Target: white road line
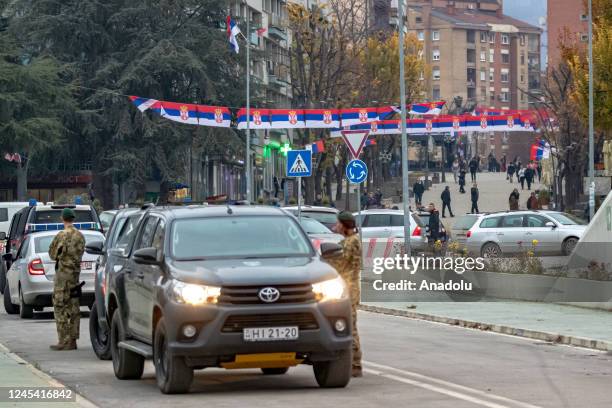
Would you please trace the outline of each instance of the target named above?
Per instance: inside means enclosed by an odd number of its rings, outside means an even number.
[[[468,401],[484,406],[492,408],[505,408],[506,406],[502,405],[459,392],[461,391],[491,400],[495,400],[515,407],[524,408],[541,408],[541,407],[489,393],[439,379],[427,376],[421,374],[367,361],[363,361],[365,365],[377,368],[381,370],[393,371],[404,376],[403,377],[368,368],[365,371],[401,382],[414,385],[420,387]]]

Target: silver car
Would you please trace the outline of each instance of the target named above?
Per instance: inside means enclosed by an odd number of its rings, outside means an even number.
[[[6,312],[10,314],[19,313],[22,318],[32,318],[34,310],[41,311],[45,307],[52,306],[53,283],[55,275],[55,262],[51,260],[48,250],[53,239],[59,231],[29,233],[25,238],[7,275],[7,284],[4,295],[4,304]],[[80,281],[87,282],[82,289],[81,305],[91,306],[94,301],[94,270],[97,256],[84,253],[81,265]],[[104,236],[101,232],[83,230],[82,233],[87,243],[95,241],[104,241]]]
[[[302,216],[300,222],[302,227],[309,237],[313,243],[316,249],[319,249],[321,243],[326,242],[338,243],[343,240],[343,236],[339,234],[334,232],[320,222],[310,217]]]
[[[487,214],[481,217],[466,233],[466,245],[470,253],[485,257],[498,257],[506,255],[520,253],[527,250],[533,250],[536,255],[550,255],[557,254],[570,255],[586,228],[585,222],[569,214],[552,211],[507,211],[509,212]]]
[[[375,238],[379,239],[400,238],[404,238],[404,213],[400,210],[378,209],[361,211],[362,222],[361,223],[361,232],[363,240]],[[425,223],[414,213],[410,213],[410,242],[412,250],[423,251],[428,249],[427,241]],[[358,219],[359,213],[352,214]]]

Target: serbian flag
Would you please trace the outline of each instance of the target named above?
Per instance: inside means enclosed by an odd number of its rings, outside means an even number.
[[[340,128],[340,115],[339,110],[335,109],[306,109],[304,112],[305,116],[306,126],[308,128]]]
[[[324,140],[317,140],[309,146],[307,146],[307,150],[311,150],[313,154],[314,153],[323,153],[325,150]]]
[[[437,126],[436,120],[429,118],[427,119],[414,119],[408,120],[408,125],[409,133],[431,133]]]
[[[377,145],[377,144],[376,140],[372,138],[373,139],[367,139],[365,145],[366,146],[372,146]]]
[[[142,112],[146,111],[147,110],[152,107],[159,102],[158,100],[138,97],[139,96],[129,96],[129,98],[134,105]]]
[[[241,33],[240,29],[233,19],[228,15],[226,19],[227,33],[230,46],[236,53],[239,53],[239,45],[237,40],[237,36]]]
[[[439,102],[421,103],[417,103],[411,105],[409,113],[416,115],[439,115],[442,109],[446,102],[444,101],[437,101]]]
[[[301,129],[306,127],[305,119],[304,110],[298,109],[270,109],[269,112],[271,120],[271,125],[269,126],[273,129],[284,129],[286,128]]]
[[[199,120],[198,105],[192,104],[169,102],[162,101],[152,107],[151,109],[162,117],[179,123],[196,125],[200,124]]]
[[[250,119],[249,128],[257,130],[258,129],[271,129],[270,118],[270,110],[268,109],[250,108]],[[241,130],[247,128],[247,121],[246,108],[241,108],[238,112],[237,117],[238,115],[237,124],[238,124],[237,128]]]
[[[382,121],[387,119],[392,115],[396,113],[400,113],[399,107],[391,106],[384,106],[386,107],[381,107],[377,108],[377,110],[378,120]]]
[[[377,108],[352,108],[348,109],[343,109],[340,111],[341,121],[342,126],[349,126],[358,124],[362,124],[378,120]]]
[[[197,105],[199,121],[199,125],[205,126],[218,127],[223,127],[228,128],[231,124],[231,114],[229,108],[216,106]]]

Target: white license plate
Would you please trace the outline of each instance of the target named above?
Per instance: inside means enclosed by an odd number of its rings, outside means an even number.
[[[297,326],[290,326],[286,327],[277,327],[255,328],[247,328],[243,329],[243,337],[244,341],[254,342],[261,341],[279,341],[296,340],[299,336],[299,330]]]
[[[86,262],[81,262],[81,270],[92,270],[93,268],[93,262],[89,261],[84,261]]]

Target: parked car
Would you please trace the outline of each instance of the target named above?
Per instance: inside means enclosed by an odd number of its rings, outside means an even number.
[[[131,250],[137,227],[145,212],[145,209],[130,208],[117,211],[109,227],[106,231],[106,241],[92,241],[86,247],[86,252],[92,255],[98,256],[95,268],[94,282],[95,292],[95,301],[90,313],[89,324],[90,340],[94,351],[97,357],[103,360],[111,359],[108,316],[106,312],[108,304],[108,282],[112,274],[120,272],[124,268]]]
[[[103,231],[107,232],[109,228],[113,220],[113,219],[119,210],[106,210],[108,211],[104,211],[99,215],[101,226],[102,224]]]
[[[338,243],[343,240],[343,236],[339,234],[334,232],[324,225],[318,221],[312,218],[305,216],[301,216],[301,225],[304,230],[308,235],[315,246],[317,250],[322,242],[329,242]]]
[[[153,358],[157,383],[163,393],[187,393],[192,381],[194,369],[209,367],[240,368],[261,368],[264,374],[285,374],[291,365],[312,364],[316,380],[321,387],[345,387],[351,377],[351,307],[346,283],[329,264],[322,261],[296,219],[278,208],[242,206],[183,207],[150,208],[139,225],[134,244],[124,269],[110,276],[108,310],[111,326],[111,351],[115,375],[120,379],[136,379],[142,377],[145,358]],[[320,249],[323,257],[338,253],[340,246],[332,243],[323,243]]]
[[[29,202],[0,202],[0,255],[5,253],[6,240],[9,235],[10,228],[13,215],[22,209],[28,206]],[[0,262],[0,295],[4,292],[5,283],[6,281],[6,272],[7,270],[5,262]]]
[[[487,214],[481,217],[466,233],[466,242],[469,252],[485,257],[498,257],[517,253],[533,248],[536,255],[546,255],[557,254],[570,255],[586,228],[586,223],[578,218],[564,213],[552,211],[507,211],[509,212]],[[531,244],[537,239],[537,245]]]
[[[7,273],[7,283],[4,294],[4,306],[7,313],[12,314],[19,313],[22,318],[32,318],[34,310],[42,311],[44,307],[51,307],[55,273],[55,261],[51,260],[48,251],[50,244],[59,231],[38,232],[26,235],[15,257],[11,267]],[[91,307],[94,301],[94,265],[96,260],[95,256],[84,254],[82,258],[80,280],[86,282],[82,289],[81,305]],[[96,231],[81,231],[86,242],[105,240],[103,234]],[[7,258],[12,254],[5,254]]]
[[[481,218],[486,214],[466,214],[456,217],[452,225],[451,230],[452,239],[463,247],[466,243],[467,237],[467,233],[474,224]]]
[[[301,212],[302,216],[305,216],[316,220],[320,222],[328,228],[332,230],[337,221],[337,214],[340,213],[338,209],[330,207],[305,205],[301,207]],[[297,217],[298,213],[298,206],[286,206],[288,207],[283,207],[283,209],[290,212]]]
[[[365,210],[360,212],[362,218],[361,227],[362,239],[379,238],[377,239],[398,238],[404,238],[404,214],[402,210],[377,209]],[[410,212],[410,242],[412,250],[423,251],[427,249],[426,225],[416,213]],[[359,218],[359,213],[354,213],[355,219]]]

